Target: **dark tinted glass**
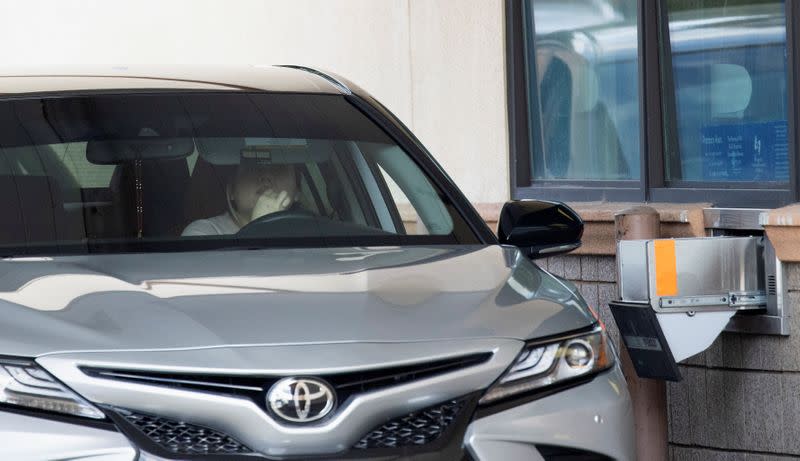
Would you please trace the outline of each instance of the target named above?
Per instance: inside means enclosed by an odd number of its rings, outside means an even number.
[[[342,96],[327,95],[242,93],[203,93],[105,95],[0,101],[0,214],[0,254],[188,250],[225,247],[286,245],[297,246],[475,242],[475,237],[447,198],[405,151]]]
[[[534,180],[637,180],[640,175],[640,127],[637,30],[637,0],[621,0],[612,2],[588,0],[530,0],[526,3],[528,15],[527,47],[530,120],[540,121],[541,130],[532,125],[532,176]]]
[[[662,37],[664,49],[670,52],[666,59],[664,82],[666,133],[666,177],[667,181],[782,183],[789,182],[787,103],[786,19],[784,2],[751,0],[726,1],[718,0],[667,0],[666,4],[668,16],[668,37]]]

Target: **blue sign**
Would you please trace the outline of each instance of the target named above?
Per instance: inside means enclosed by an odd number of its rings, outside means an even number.
[[[710,181],[789,181],[788,142],[788,123],[784,120],[763,122],[746,122],[705,126],[701,128],[703,167],[703,179]]]

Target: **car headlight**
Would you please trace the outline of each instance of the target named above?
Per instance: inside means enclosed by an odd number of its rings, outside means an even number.
[[[516,359],[514,363],[480,400],[480,404],[486,404],[569,380],[594,374],[611,367],[614,362],[614,355],[607,336],[603,328],[599,327],[590,333],[576,336],[550,343],[540,343],[526,346]]]
[[[73,415],[96,419],[104,419],[105,415],[98,409],[59,382],[47,372],[32,361],[0,358],[0,403],[23,407]]]

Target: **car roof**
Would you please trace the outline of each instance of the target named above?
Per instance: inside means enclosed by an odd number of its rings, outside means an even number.
[[[128,90],[138,91],[161,90],[263,91],[331,94],[345,94],[350,92],[346,86],[330,76],[314,69],[298,66],[276,66],[268,65],[203,67],[176,66],[166,67],[137,65],[133,66],[56,67],[0,68],[0,96],[46,93]]]

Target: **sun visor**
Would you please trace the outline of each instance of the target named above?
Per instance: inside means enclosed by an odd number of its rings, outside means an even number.
[[[321,149],[318,143],[304,139],[276,138],[204,138],[196,140],[199,154],[208,162],[215,165],[227,165],[250,164],[257,165],[318,163],[328,161],[330,152],[326,149]]]
[[[152,137],[150,138],[122,139],[104,140],[91,140],[87,142],[86,153],[87,159],[90,163],[104,165],[118,164],[138,160],[178,159],[189,156],[194,150],[194,141],[190,138],[170,138]]]

